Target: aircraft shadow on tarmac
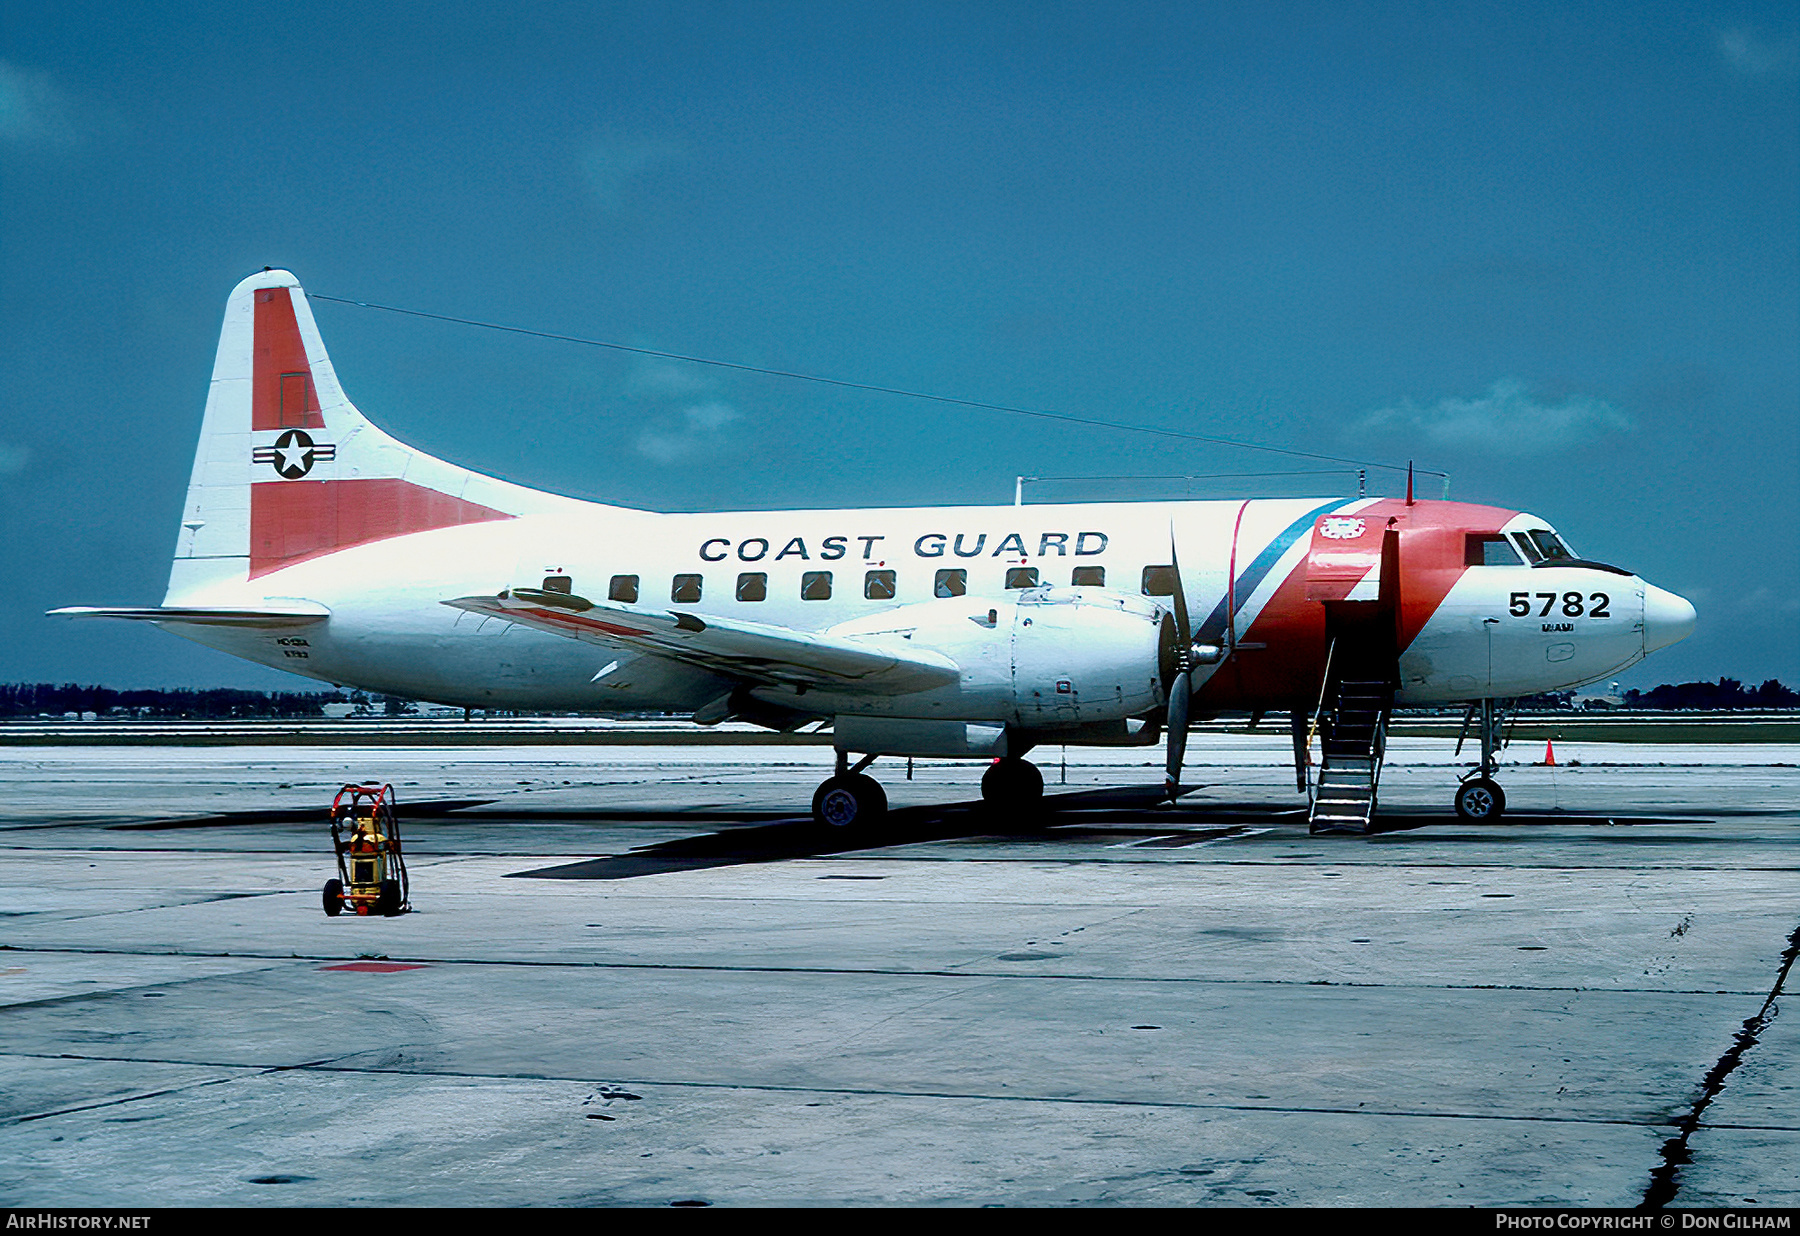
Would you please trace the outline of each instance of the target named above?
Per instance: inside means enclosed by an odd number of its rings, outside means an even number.
[[[856,852],[916,844],[985,840],[1022,847],[1055,845],[1064,855],[1070,846],[1128,847],[1148,851],[1175,849],[1276,829],[1291,835],[1306,825],[1306,808],[1266,803],[1167,801],[1160,785],[1047,793],[1040,808],[1027,817],[995,809],[980,800],[894,809],[878,827],[847,835],[821,827],[809,817],[746,809],[648,811],[571,808],[514,808],[490,799],[427,800],[401,804],[400,816],[411,825],[480,824],[502,827],[536,821],[587,824],[652,822],[710,827],[710,831],[638,847],[621,854],[511,873],[510,878],[602,880]],[[1383,810],[1376,818],[1370,836],[1402,834],[1433,826],[1460,827],[1461,831],[1435,840],[1480,839],[1506,830],[1545,825],[1621,826],[1707,822],[1688,815],[1630,816],[1580,812],[1508,813],[1499,824],[1470,825],[1449,812],[1401,808]],[[312,807],[256,810],[106,825],[109,831],[148,831],[321,823],[324,812]],[[499,808],[479,815],[462,814],[472,807]],[[1359,838],[1344,835],[1328,840],[1347,844]],[[1713,810],[1708,817],[1735,813]]]
[[[879,827],[847,835],[823,828],[808,817],[781,817],[752,824],[743,812],[726,818],[688,811],[670,818],[697,822],[708,818],[722,825],[716,831],[638,847],[623,854],[511,873],[510,878],[603,880],[845,853],[914,844],[986,838],[1019,845],[1137,844],[1142,849],[1179,848],[1280,827],[1290,831],[1306,825],[1307,809],[1266,804],[1167,802],[1161,787],[1114,788],[1046,795],[1041,808],[1028,819],[997,810],[980,801],[892,809]],[[1667,817],[1631,817],[1568,813],[1546,814],[1511,813],[1504,826],[1589,823],[1619,825],[1690,822]],[[1377,817],[1371,835],[1411,831],[1431,825],[1463,824],[1454,814],[1443,812],[1391,812]]]

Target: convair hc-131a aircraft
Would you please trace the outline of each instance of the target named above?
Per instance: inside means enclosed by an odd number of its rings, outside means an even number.
[[[246,279],[230,293],[165,602],[156,608],[67,608],[54,613],[148,621],[206,646],[334,684],[463,706],[504,709],[689,713],[701,726],[736,719],[780,730],[830,723],[838,761],[811,804],[820,825],[865,828],[886,812],[885,791],[865,770],[879,755],[987,760],[981,794],[997,807],[1030,809],[1043,795],[1034,746],[1165,744],[1167,798],[1176,798],[1191,718],[1229,710],[1289,713],[1298,789],[1309,793],[1314,831],[1368,831],[1374,811],[1387,719],[1392,707],[1464,702],[1481,738],[1481,763],[1463,778],[1454,803],[1464,818],[1497,818],[1505,799],[1494,778],[1504,702],[1609,677],[1693,629],[1693,606],[1624,569],[1579,558],[1541,517],[1484,505],[1392,498],[1209,501],[662,514],[567,498],[484,476],[413,450],[370,423],[343,394],[298,280],[272,269]]]

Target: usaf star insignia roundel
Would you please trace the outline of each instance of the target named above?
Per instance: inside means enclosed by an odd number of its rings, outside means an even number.
[[[283,479],[298,479],[307,475],[316,461],[335,459],[335,444],[316,444],[304,430],[290,429],[282,432],[273,445],[253,448],[253,463],[270,463]]]

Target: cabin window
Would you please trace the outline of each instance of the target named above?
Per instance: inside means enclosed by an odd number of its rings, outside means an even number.
[[[937,598],[952,598],[966,595],[966,568],[940,569],[935,573],[934,594]]]
[[[832,597],[832,573],[828,571],[817,571],[815,572],[805,572],[802,577],[801,598],[808,601],[827,600]]]
[[[698,574],[678,574],[674,576],[671,592],[671,600],[676,603],[698,603],[702,597],[702,576]]]
[[[1509,540],[1501,534],[1467,534],[1466,539],[1465,566],[1520,566],[1520,559]]]
[[[871,570],[865,574],[864,594],[866,599],[877,600],[890,600],[895,598],[897,589],[896,572],[892,570]]]
[[[767,573],[754,572],[756,573],[743,573],[738,576],[735,597],[739,602],[763,602],[767,596]]]
[[[1173,596],[1176,588],[1176,573],[1174,565],[1156,565],[1143,567],[1142,578],[1142,594],[1149,596]]]
[[[542,590],[548,592],[554,592],[568,595],[573,593],[571,577],[564,575],[546,576],[542,582]]]
[[[1103,587],[1105,582],[1105,568],[1097,566],[1083,566],[1073,568],[1071,576],[1071,584],[1075,586],[1084,586]]]
[[[1038,583],[1038,572],[1037,568],[1019,567],[1007,569],[1005,579],[1005,588],[1010,589],[1022,589],[1036,587]]]
[[[616,575],[611,577],[608,593],[608,599],[615,602],[636,603],[639,595],[639,577],[635,575]]]

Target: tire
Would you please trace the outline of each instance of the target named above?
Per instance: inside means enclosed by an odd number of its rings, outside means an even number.
[[[336,917],[342,912],[344,905],[343,887],[341,882],[335,878],[327,881],[323,887],[322,899],[324,912],[327,916]]]
[[[984,773],[981,783],[981,790],[984,801],[994,808],[1024,812],[1034,811],[1041,803],[1044,785],[1042,774],[1034,764],[1016,757],[1006,757],[996,762]]]
[[[862,830],[876,825],[887,813],[887,801],[884,789],[872,778],[861,773],[841,777],[833,776],[820,785],[813,798],[812,813],[814,821],[822,827],[835,831],[853,829]]]
[[[1504,813],[1506,800],[1503,790],[1497,783],[1485,777],[1477,777],[1463,783],[1455,795],[1455,808],[1458,816],[1464,820],[1479,823],[1497,822]]]
[[[396,916],[402,912],[402,901],[400,885],[397,880],[383,880],[380,886],[380,893],[376,906],[376,912],[385,916]]]

